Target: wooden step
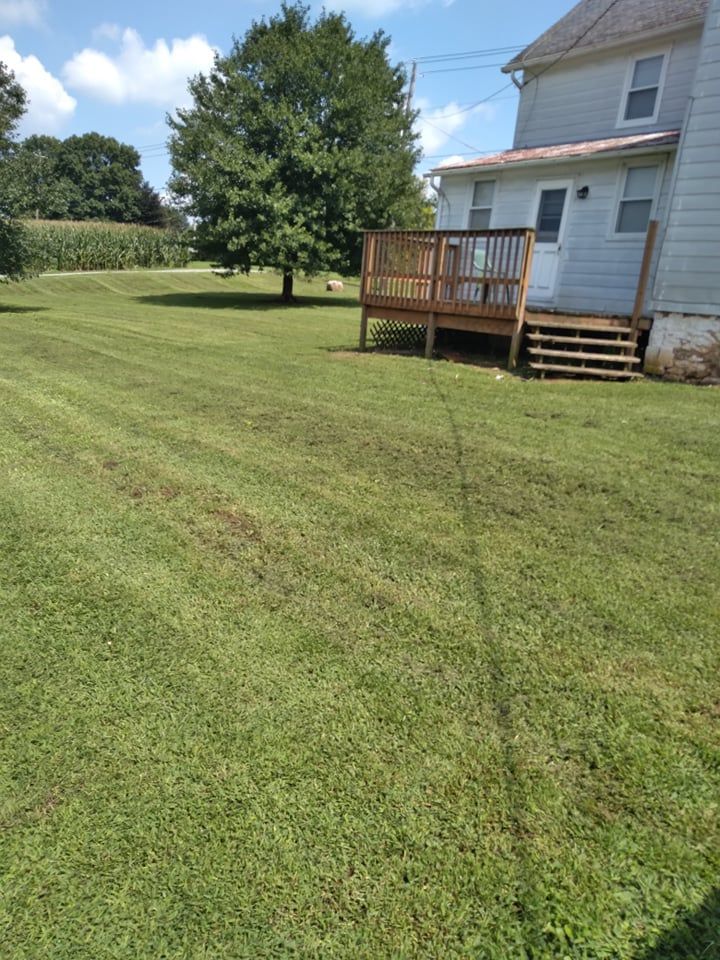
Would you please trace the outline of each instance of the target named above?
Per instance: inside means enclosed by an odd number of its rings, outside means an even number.
[[[640,357],[621,354],[584,352],[565,350],[554,350],[541,347],[531,348],[527,351],[533,355],[561,358],[563,359],[601,361],[614,363],[631,364],[635,364],[640,363]]]
[[[621,348],[634,350],[637,344],[631,340],[615,340],[608,338],[598,338],[578,336],[568,336],[547,334],[531,333],[527,334],[529,340],[540,343],[546,342],[576,344],[584,346],[611,346]]]
[[[527,317],[527,325],[532,331],[537,332],[549,329],[586,331],[590,333],[597,332],[623,334],[628,334],[632,332],[632,328],[627,325],[617,325],[587,322],[580,319],[576,321],[560,320],[537,320],[531,317]]]
[[[534,370],[546,372],[555,372],[575,375],[576,376],[594,376],[611,379],[631,379],[638,378],[642,376],[639,372],[601,368],[583,367],[560,364],[548,364],[536,362],[531,362],[530,367]]]

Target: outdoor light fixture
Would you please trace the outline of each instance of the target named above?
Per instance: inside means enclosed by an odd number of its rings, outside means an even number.
[[[590,193],[590,189],[587,185],[577,190],[577,198],[581,200],[587,199]]]

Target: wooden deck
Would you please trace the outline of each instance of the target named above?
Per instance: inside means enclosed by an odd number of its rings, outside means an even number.
[[[527,327],[529,365],[543,376],[547,373],[626,379],[638,377],[641,361],[637,350],[640,333],[652,324],[642,315],[658,224],[652,220],[649,229],[632,317],[607,317],[527,309],[527,299],[535,241],[535,230],[522,228],[498,230],[458,231],[378,231],[365,233],[360,299],[362,306],[360,349],[366,349],[370,318],[426,326],[425,355],[431,358],[438,327],[505,336],[510,340],[508,366],[514,368]]]
[[[530,228],[474,231],[388,231],[366,232],[360,298],[362,306],[360,349],[366,349],[369,318],[386,319],[427,326],[426,355],[431,357],[437,327],[507,336],[510,340],[510,365],[515,363],[522,336],[535,234]]]

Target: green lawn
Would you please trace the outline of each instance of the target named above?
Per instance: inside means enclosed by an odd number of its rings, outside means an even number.
[[[264,958],[625,958],[659,960],[720,957],[720,534],[720,392],[676,385],[525,381],[487,369],[352,352],[360,314],[353,302],[300,283],[301,306],[284,308],[270,297],[278,278],[134,274],[42,279],[0,290],[0,951],[1,960],[234,960]]]

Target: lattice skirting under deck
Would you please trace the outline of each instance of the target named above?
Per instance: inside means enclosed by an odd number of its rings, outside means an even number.
[[[375,346],[380,349],[411,350],[421,349],[425,343],[426,327],[415,324],[408,324],[392,320],[382,319],[372,324],[370,334]]]

